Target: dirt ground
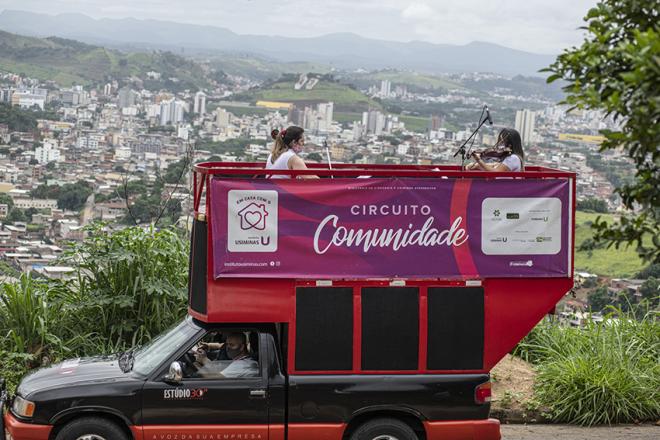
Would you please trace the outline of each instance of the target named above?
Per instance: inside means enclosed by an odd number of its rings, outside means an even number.
[[[502,421],[523,422],[540,421],[540,415],[532,403],[535,372],[530,364],[520,359],[507,354],[491,371],[491,378],[493,386],[492,394],[491,417],[496,417]]]
[[[643,425],[622,425],[610,427],[603,427],[583,428],[574,426],[560,425],[501,425],[502,440],[655,440],[660,438],[660,427],[649,424]]]

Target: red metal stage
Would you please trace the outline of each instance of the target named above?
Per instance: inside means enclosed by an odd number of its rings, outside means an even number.
[[[478,373],[487,372],[537,324],[573,286],[574,223],[575,211],[575,174],[541,167],[527,166],[525,172],[496,173],[476,171],[463,171],[456,166],[376,165],[333,164],[333,170],[322,164],[310,164],[308,171],[265,171],[260,163],[198,163],[194,169],[194,208],[196,223],[194,234],[203,235],[193,240],[191,278],[198,279],[198,284],[190,283],[194,287],[204,286],[203,306],[195,306],[191,296],[190,315],[205,322],[280,323],[288,324],[288,369],[290,374],[425,374]],[[211,182],[221,182],[230,188],[234,183],[282,186],[303,192],[310,181],[301,179],[263,179],[274,174],[297,176],[306,174],[334,178],[336,183],[367,182],[372,179],[418,179],[448,181],[456,188],[472,183],[473,188],[484,188],[483,182],[499,186],[505,177],[508,185],[530,185],[534,182],[567,182],[568,204],[562,208],[568,224],[562,226],[562,238],[568,260],[564,275],[491,277],[478,275],[474,270],[461,271],[446,277],[440,270],[437,276],[428,276],[421,278],[396,276],[392,273],[383,273],[367,278],[328,276],[264,277],[253,275],[222,274],[214,264],[225,249],[214,249],[214,234],[212,225],[226,217],[226,213],[218,211]],[[296,369],[296,293],[300,288],[331,287],[352,288],[353,296],[353,352],[351,369],[338,371],[301,371]],[[370,287],[389,287],[394,285],[417,288],[419,313],[418,366],[416,370],[394,371],[365,369],[362,360],[362,289]],[[480,367],[465,369],[431,369],[428,362],[429,338],[429,289],[454,288],[457,296],[466,288],[483,288],[483,323],[483,349]],[[454,201],[448,214],[452,218],[468,208]],[[194,261],[204,261],[206,266],[202,274],[194,268]],[[467,262],[460,250],[453,250],[457,263]],[[206,255],[201,260],[199,252],[205,248]],[[321,184],[328,185],[328,179],[321,179]]]

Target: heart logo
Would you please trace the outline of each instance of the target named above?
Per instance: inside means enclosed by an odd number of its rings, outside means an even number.
[[[249,229],[253,228],[258,229],[263,229],[263,226],[260,226],[260,222],[262,221],[263,216],[261,212],[257,211],[248,211],[244,213],[244,220],[247,226],[242,229]]]

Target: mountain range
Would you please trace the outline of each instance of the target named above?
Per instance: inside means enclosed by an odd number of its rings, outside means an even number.
[[[530,53],[483,42],[473,42],[466,45],[435,44],[421,41],[397,42],[365,38],[353,33],[338,33],[306,38],[254,35],[239,35],[223,27],[197,25],[155,20],[140,20],[132,18],[116,19],[95,19],[82,14],[64,14],[54,15],[12,10],[5,10],[0,13],[0,29],[10,32],[39,37],[54,36],[123,49],[157,49],[184,52],[189,55],[220,56],[224,53],[233,54],[253,54],[281,62],[296,62],[303,61],[326,64],[345,69],[370,69],[391,68],[412,70],[428,73],[453,72],[491,72],[506,75],[541,75],[538,71],[554,61],[555,56]]]

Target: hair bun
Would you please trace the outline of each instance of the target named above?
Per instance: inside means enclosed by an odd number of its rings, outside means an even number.
[[[273,129],[271,132],[271,137],[274,139],[276,139],[279,133],[279,130],[277,129]]]

